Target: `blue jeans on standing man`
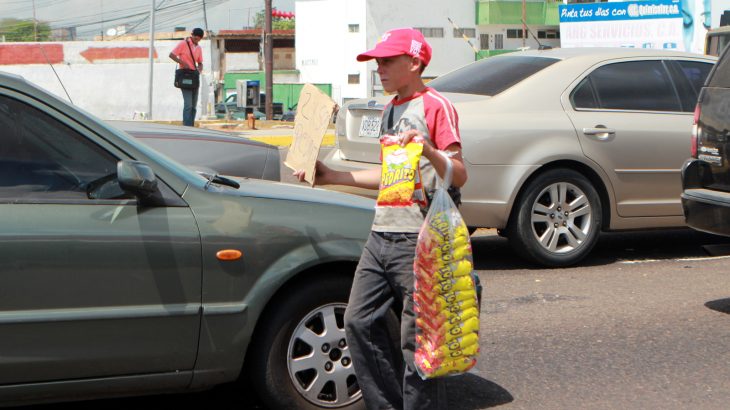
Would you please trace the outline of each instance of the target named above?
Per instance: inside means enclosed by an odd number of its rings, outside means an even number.
[[[199,88],[193,89],[181,89],[184,101],[183,116],[183,125],[188,126],[194,126],[194,123],[196,115],[196,109],[198,100],[198,96]]]
[[[416,324],[413,301],[414,281],[413,264],[418,233],[371,232],[357,267],[344,319],[346,333],[355,371],[367,409],[399,409],[410,410],[443,409],[447,405],[445,385],[440,378],[424,380],[417,373],[414,363]],[[401,356],[395,353],[387,323],[391,308],[401,309],[400,347],[404,363],[395,363],[394,358]]]

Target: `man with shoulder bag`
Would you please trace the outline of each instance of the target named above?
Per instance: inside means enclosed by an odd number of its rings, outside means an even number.
[[[179,66],[175,74],[175,87],[180,88],[184,99],[183,118],[183,125],[188,126],[194,126],[199,89],[200,75],[203,69],[203,63],[202,48],[198,45],[200,41],[204,36],[204,31],[200,28],[196,28],[191,31],[191,36],[178,43],[169,56]]]

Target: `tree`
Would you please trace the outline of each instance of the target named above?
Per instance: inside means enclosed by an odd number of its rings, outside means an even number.
[[[287,19],[277,17],[272,17],[272,30],[293,30],[295,27],[295,18]],[[264,16],[264,10],[257,12],[255,19],[255,28],[263,28],[265,23]]]
[[[36,29],[38,33],[34,37],[34,23],[32,19],[23,19],[8,18],[0,20],[0,36],[5,36],[5,41],[12,42],[43,41],[49,41],[51,32],[50,25],[46,22],[38,21]]]

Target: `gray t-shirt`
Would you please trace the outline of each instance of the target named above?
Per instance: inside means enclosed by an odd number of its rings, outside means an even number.
[[[383,113],[380,132],[381,136],[387,134],[389,126],[393,128],[396,134],[411,130],[417,130],[438,149],[443,150],[455,143],[460,145],[461,141],[458,129],[458,116],[452,104],[444,97],[433,89],[427,87],[407,99],[399,100],[397,96],[387,105]],[[429,160],[422,156],[419,163],[420,173],[420,180],[423,190],[414,190],[414,204],[407,206],[388,206],[376,205],[375,214],[372,230],[378,232],[403,232],[418,233],[424,220],[427,204],[422,191],[431,192],[435,189],[438,176]],[[392,124],[388,122],[392,114]]]

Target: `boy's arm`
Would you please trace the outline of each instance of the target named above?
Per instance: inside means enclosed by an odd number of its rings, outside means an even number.
[[[343,185],[367,189],[378,189],[381,177],[381,167],[363,170],[349,172],[343,171],[336,171],[324,165],[321,161],[317,161],[316,166],[315,185]],[[292,173],[300,182],[304,181],[305,172],[301,170]]]
[[[443,150],[450,157],[452,164],[452,185],[456,187],[461,187],[467,182],[467,174],[465,166],[463,162],[461,147],[459,143],[452,143]],[[423,154],[431,163],[438,175],[442,178],[447,167],[447,161],[430,142],[426,139],[423,149]],[[414,137],[423,134],[416,130],[409,130],[401,134],[401,145],[404,146]]]
[[[467,177],[466,169],[463,161],[461,148],[459,144],[454,143],[442,150],[450,157],[452,164],[452,185],[456,187],[461,187],[466,183]],[[436,151],[439,151],[428,143],[424,143],[424,148],[423,155],[430,161],[438,175],[443,178],[444,173],[447,167],[446,159]]]

